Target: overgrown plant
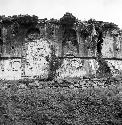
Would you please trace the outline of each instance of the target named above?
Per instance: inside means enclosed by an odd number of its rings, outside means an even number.
[[[82,124],[86,125],[91,124],[96,125],[94,124],[105,125],[121,125],[122,121],[122,108],[121,93],[117,95],[117,90],[115,87],[107,88],[99,88],[95,89],[91,88],[87,88],[83,90],[79,88],[80,89],[72,89],[64,87],[64,88],[60,87],[53,89],[55,88],[36,89],[38,88],[26,89],[21,89],[13,90],[11,85],[10,89],[2,90],[0,92],[1,92],[0,97],[0,114],[2,119],[0,119],[0,124],[11,125],[15,124],[16,125],[20,124],[31,125],[54,125],[82,125]],[[8,92],[13,93],[11,94],[7,94]],[[11,92],[9,91],[11,88]]]
[[[61,61],[56,55],[55,52],[56,51],[54,46],[52,44],[51,47],[51,55],[49,60],[48,58],[49,64],[49,69],[48,80],[54,80],[54,79],[56,75],[56,71],[60,66],[62,62]]]

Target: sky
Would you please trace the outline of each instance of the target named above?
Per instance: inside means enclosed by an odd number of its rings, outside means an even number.
[[[121,16],[122,8],[122,0],[0,0],[0,15],[4,15],[9,16],[23,14],[36,15],[41,19],[45,18],[49,19],[51,18],[60,19],[66,12],[70,12],[71,13],[77,18],[82,21],[92,18],[99,21],[112,22],[116,24],[122,29],[122,14]]]

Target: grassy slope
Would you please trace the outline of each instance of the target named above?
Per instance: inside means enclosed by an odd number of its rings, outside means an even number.
[[[116,87],[112,86],[108,88],[94,88],[89,87],[85,89],[84,90],[80,88],[76,89],[63,87],[53,88],[47,87],[43,89],[38,89],[34,87],[33,86],[33,89],[26,88],[28,89],[18,89],[18,87],[14,84],[10,86],[12,87],[2,90],[1,88],[0,93],[0,125],[4,124],[7,125],[121,125],[122,123],[122,95],[120,86],[118,90]]]

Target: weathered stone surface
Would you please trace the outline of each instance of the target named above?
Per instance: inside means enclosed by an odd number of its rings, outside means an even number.
[[[24,69],[24,75],[29,78],[39,77],[43,78],[47,78],[48,76],[49,64],[46,58],[48,55],[50,59],[50,54],[51,50],[50,49],[50,45],[48,41],[43,39],[39,39],[41,40],[36,40],[32,42],[29,42],[25,44],[26,48],[26,56],[24,57],[26,61],[25,60]],[[4,60],[0,61],[0,77],[3,81],[3,79],[8,80],[16,80],[21,79],[22,73],[22,66],[21,59],[11,59],[7,60]]]
[[[21,60],[19,59],[13,59],[11,60],[4,60],[0,61],[0,79],[5,80],[3,79],[8,80],[16,80],[21,79]]]
[[[72,77],[82,77],[86,75],[86,71],[84,67],[83,66],[83,61],[79,59],[64,59],[63,63],[61,67],[61,69],[60,67],[58,71],[57,69],[57,78],[61,78]]]
[[[55,56],[67,56],[71,55],[76,56],[87,57],[96,56],[96,48],[95,48],[97,40],[97,36],[99,33],[99,29],[101,25],[96,24],[100,21],[93,21],[94,28],[92,30],[92,25],[88,23],[90,21],[80,22],[76,23],[67,18],[67,22],[53,21],[52,23],[47,21],[45,26],[45,19],[41,23],[38,19],[39,23],[37,26],[34,22],[33,26],[27,25],[29,26],[20,26],[18,32],[14,34],[12,32],[14,29],[13,24],[4,25],[0,27],[2,32],[2,39],[4,44],[1,48],[1,55],[4,57],[24,57],[26,60],[17,59],[5,60],[0,61],[0,78],[4,80],[16,80],[24,78],[30,79],[34,79],[38,78],[47,79],[49,75],[53,74],[50,67],[53,67],[53,62],[50,61],[51,53],[50,45],[51,43],[55,44]],[[91,60],[73,59],[63,59],[63,62],[60,68],[56,72],[56,78],[75,77],[81,77],[85,76],[96,75],[96,71],[97,71],[99,67],[98,62],[92,59]],[[117,31],[110,28],[105,30],[107,31],[103,31],[104,36],[103,37],[102,56],[110,58],[111,57],[115,57],[122,58],[122,43],[121,36]],[[122,65],[121,61],[108,61],[107,59],[107,63],[111,70],[114,76],[122,71]],[[34,32],[28,34],[30,29]],[[38,30],[38,33],[34,31],[34,29]],[[106,26],[110,26],[106,22]],[[90,30],[88,25],[91,25]],[[54,70],[54,77],[55,75],[55,68]],[[116,72],[118,69],[120,72]],[[111,31],[114,32],[115,33],[111,33]],[[84,36],[82,33],[83,30]],[[69,22],[71,23],[69,26]],[[19,26],[19,22],[18,24],[17,26]],[[66,23],[65,25],[62,23]],[[23,22],[24,25],[24,19]],[[103,24],[104,27],[104,21]],[[86,30],[88,28],[88,32],[87,30]]]
[[[26,57],[25,57],[27,62],[25,66],[25,76],[31,76],[29,77],[39,76],[43,78],[43,77],[47,77],[49,68],[49,64],[46,60],[47,55],[48,56],[50,57],[51,50],[50,49],[50,44],[47,40],[41,39],[40,40],[36,40],[32,42],[28,42],[26,45],[27,49],[26,53]]]

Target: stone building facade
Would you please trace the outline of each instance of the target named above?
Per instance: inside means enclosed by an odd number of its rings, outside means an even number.
[[[11,18],[8,22],[6,18],[1,22],[0,27],[0,53],[1,57],[0,64],[0,79],[10,80],[29,79],[33,79],[37,78],[42,79],[47,79],[52,72],[52,65],[50,68],[50,64],[52,60],[52,47],[54,48],[56,57],[89,57],[96,56],[96,47],[93,49],[90,48],[90,44],[91,42],[97,34],[97,30],[93,27],[92,28],[91,33],[84,37],[81,33],[83,29],[86,22],[82,22],[78,21],[76,23],[76,18],[71,14],[67,13],[59,20],[52,19],[50,20],[43,19],[43,20],[38,19],[36,23],[31,22],[28,26],[27,23],[19,23]],[[81,77],[86,76],[95,75],[98,68],[99,67],[97,61],[94,59],[67,58],[65,58],[64,60],[63,58],[59,60],[61,65],[56,69],[54,78],[77,77]],[[104,41],[102,47],[102,53],[103,57],[115,57],[122,58],[122,44],[121,35],[118,35],[118,29],[116,31],[117,33],[113,33],[114,35],[110,35],[110,32],[104,34]],[[120,70],[122,69],[121,61],[106,61],[111,68],[113,66]],[[66,19],[68,16],[68,20]]]

